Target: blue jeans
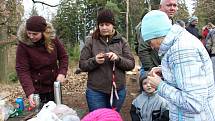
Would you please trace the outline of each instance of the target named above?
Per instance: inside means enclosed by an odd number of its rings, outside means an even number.
[[[112,108],[110,104],[110,94],[108,94],[95,90],[88,88],[87,87],[86,93],[86,97],[88,105],[89,111],[91,112],[97,109],[102,108]],[[119,112],[122,106],[122,105],[124,102],[126,95],[126,89],[124,88],[123,89],[116,91],[118,92],[119,100],[117,100],[114,94],[113,103],[113,107],[117,109],[115,110]]]

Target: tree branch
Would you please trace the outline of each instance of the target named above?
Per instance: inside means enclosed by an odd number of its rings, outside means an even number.
[[[55,5],[51,5],[44,2],[32,0],[33,3],[40,3],[47,6],[54,7],[56,7],[60,4]]]

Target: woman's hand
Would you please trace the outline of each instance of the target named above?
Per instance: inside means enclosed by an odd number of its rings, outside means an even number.
[[[34,94],[32,94],[28,96],[28,100],[31,108],[32,106],[33,108],[37,105],[36,104],[34,100]]]
[[[154,74],[156,74],[161,77],[162,75],[162,71],[161,67],[153,67],[149,73],[147,74],[151,76]]]
[[[96,62],[99,64],[103,64],[105,60],[105,54],[104,53],[100,53],[96,55]]]
[[[62,83],[65,82],[65,75],[61,74],[58,74],[57,78],[55,79],[58,81]]]
[[[109,52],[104,55],[108,56],[106,57],[110,59],[110,61],[114,61],[119,60],[118,54],[117,56],[116,54],[112,52]]]
[[[153,86],[156,90],[158,86],[162,80],[160,76],[155,73],[152,73],[152,75],[149,75],[147,78],[149,79],[149,83],[151,84],[152,88]]]

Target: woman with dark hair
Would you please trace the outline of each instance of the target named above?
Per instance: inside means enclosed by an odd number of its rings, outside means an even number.
[[[180,20],[176,20],[176,24],[180,25],[181,27],[185,28],[185,22],[184,21],[179,19]]]
[[[88,80],[87,85],[86,96],[88,107],[90,112],[99,108],[113,108],[120,112],[120,110],[126,96],[125,81],[125,72],[133,69],[135,65],[134,58],[128,44],[127,40],[121,36],[119,32],[114,29],[115,25],[114,15],[111,10],[107,9],[103,9],[103,10],[99,12],[97,19],[97,28],[92,35],[92,37],[85,41],[85,45],[81,52],[79,64],[80,69],[85,72],[88,72]]]
[[[18,33],[18,45],[16,55],[16,69],[18,76],[20,82],[25,93],[29,100],[30,106],[35,107],[34,94],[39,94],[42,103],[45,103],[49,101],[54,101],[54,88],[53,90],[54,81],[64,82],[67,71],[68,65],[68,56],[65,50],[63,45],[55,35],[55,31],[53,27],[50,23],[47,23],[45,19],[41,16],[32,16],[24,23],[20,27]]]

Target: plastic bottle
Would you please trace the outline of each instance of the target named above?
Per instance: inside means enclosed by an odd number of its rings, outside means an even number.
[[[21,97],[16,98],[16,101],[15,101],[18,106],[17,108],[23,111],[25,107],[24,104],[23,98]]]

